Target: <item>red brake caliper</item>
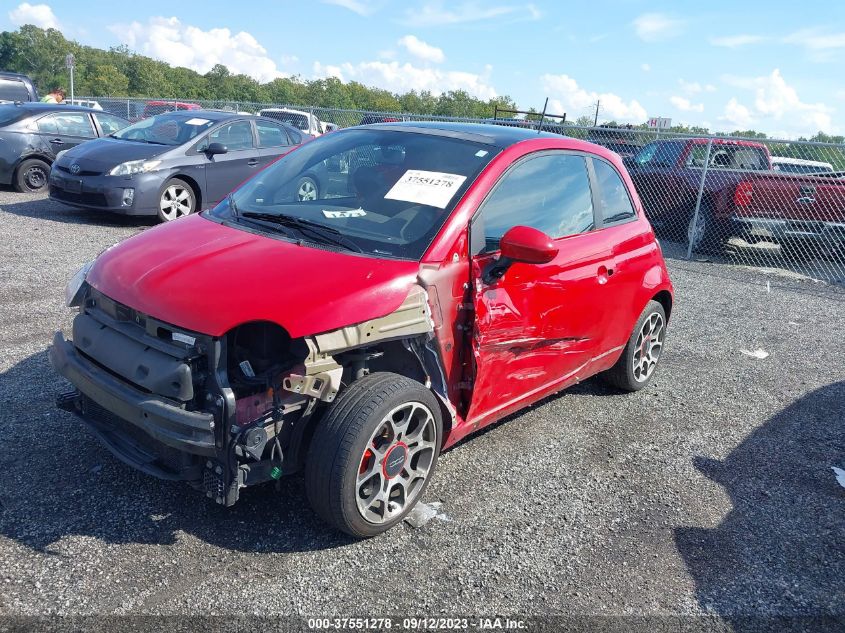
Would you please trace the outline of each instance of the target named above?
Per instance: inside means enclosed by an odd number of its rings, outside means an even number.
[[[359,474],[364,474],[370,466],[371,461],[374,457],[373,452],[369,448],[365,451],[359,470]]]

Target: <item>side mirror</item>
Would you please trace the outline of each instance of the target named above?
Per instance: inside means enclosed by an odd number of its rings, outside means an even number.
[[[550,237],[541,231],[527,226],[515,226],[508,230],[502,237],[500,241],[501,256],[512,261],[533,264],[543,264],[552,261],[558,253],[559,250]]]
[[[208,145],[204,150],[206,155],[210,157],[215,155],[226,154],[228,151],[227,147],[221,143],[217,142],[213,142]]]
[[[491,284],[500,279],[514,262],[518,262],[530,264],[543,264],[552,261],[558,253],[559,250],[550,237],[541,231],[527,226],[515,226],[508,230],[500,240],[500,248],[501,256],[489,263],[483,272],[482,279],[484,283]]]

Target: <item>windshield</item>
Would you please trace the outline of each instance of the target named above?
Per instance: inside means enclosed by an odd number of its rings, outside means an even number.
[[[309,128],[308,120],[306,115],[292,112],[265,110],[260,115],[287,123],[303,131],[307,131]]]
[[[387,257],[418,260],[465,191],[481,171],[500,150],[495,146],[439,135],[405,131],[365,129],[349,129],[323,136],[284,156],[232,194],[235,211],[227,200],[209,213],[215,218],[234,221],[254,231],[283,234],[294,239],[321,241],[320,236],[338,248]]]
[[[685,141],[660,141],[649,143],[636,153],[633,160],[636,164],[654,166],[674,166],[678,161],[685,145]]]
[[[193,116],[183,113],[167,113],[144,119],[113,134],[114,138],[165,145],[178,146],[190,141],[213,125],[213,121],[197,116]]]

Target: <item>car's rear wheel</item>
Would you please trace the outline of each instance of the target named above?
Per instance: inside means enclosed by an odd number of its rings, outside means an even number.
[[[305,176],[299,180],[297,188],[297,201],[311,201],[319,199],[319,188],[316,181],[312,177]]]
[[[158,215],[161,221],[171,221],[188,215],[194,212],[196,208],[196,198],[193,189],[185,181],[175,178],[168,181],[163,188],[161,192],[158,210]]]
[[[50,167],[45,161],[38,159],[29,159],[22,162],[16,171],[15,186],[16,190],[23,193],[38,193],[45,190],[48,182]]]
[[[617,363],[602,375],[608,382],[621,389],[628,391],[637,391],[647,386],[652,379],[662,352],[666,333],[666,316],[664,308],[659,302],[652,300],[647,305],[640,317]]]
[[[693,252],[710,253],[721,253],[724,249],[728,231],[723,220],[716,217],[710,203],[702,203],[698,215],[693,211],[689,219],[686,232],[687,246],[691,243]]]
[[[329,524],[353,536],[361,538],[372,537],[389,529],[401,521],[420,499],[435,469],[442,439],[442,422],[438,403],[431,392],[418,382],[393,373],[380,372],[365,377],[353,383],[342,392],[315,429],[305,466],[305,481],[308,498],[316,513]]]

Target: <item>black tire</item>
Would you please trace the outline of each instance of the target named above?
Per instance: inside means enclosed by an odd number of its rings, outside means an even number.
[[[720,254],[724,251],[728,235],[728,230],[726,221],[715,216],[711,202],[702,202],[697,218],[694,209],[688,218],[685,235],[685,244],[693,243],[692,252]],[[697,230],[693,232],[693,220],[696,220]]]
[[[296,191],[296,201],[310,201],[319,199],[319,185],[313,177],[305,176],[298,181]]]
[[[305,482],[307,497],[317,515],[332,526],[357,538],[368,538],[386,531],[401,521],[421,498],[434,472],[442,441],[442,422],[439,404],[431,391],[419,383],[398,374],[378,372],[358,380],[342,391],[318,423],[311,441],[305,464]],[[402,453],[405,459],[397,473],[387,476],[387,462],[401,436],[386,442],[383,449],[383,459],[379,462],[370,449],[382,436],[373,436],[386,425],[389,412],[412,403],[423,405],[432,416],[419,425],[430,431],[428,443],[434,443],[426,457],[427,472],[422,482],[418,479],[412,493],[407,496],[403,483],[401,511],[387,518],[389,502],[384,504],[384,518],[382,522],[368,520],[359,508],[360,493],[363,486],[358,480],[367,460],[372,459],[377,470],[383,469],[384,475],[374,472],[379,481],[376,488],[384,487],[390,494],[396,490],[390,481],[401,482],[396,476],[405,473],[414,460],[411,451],[415,441],[409,440]]]
[[[50,165],[45,161],[38,159],[27,159],[22,162],[17,169],[14,183],[16,191],[24,193],[38,193],[43,192],[47,188],[50,169]]]
[[[157,212],[160,222],[166,222],[171,221],[194,213],[197,209],[197,199],[196,194],[191,186],[186,182],[178,178],[172,178],[165,183],[160,192]],[[173,202],[182,197],[183,193],[187,197],[177,203],[176,207],[172,206]],[[169,210],[164,208],[166,201],[171,201],[171,206]]]
[[[615,387],[625,391],[637,391],[647,386],[651,381],[656,371],[659,358],[662,354],[663,344],[665,340],[666,324],[666,315],[663,307],[659,302],[652,300],[647,305],[638,320],[620,357],[614,366],[602,374],[605,380]],[[640,340],[640,335],[646,322],[655,316],[659,317],[661,325],[661,331],[659,335],[660,346],[653,366],[644,379],[641,371],[638,376],[634,369],[635,358],[639,349],[641,358],[643,344]]]

